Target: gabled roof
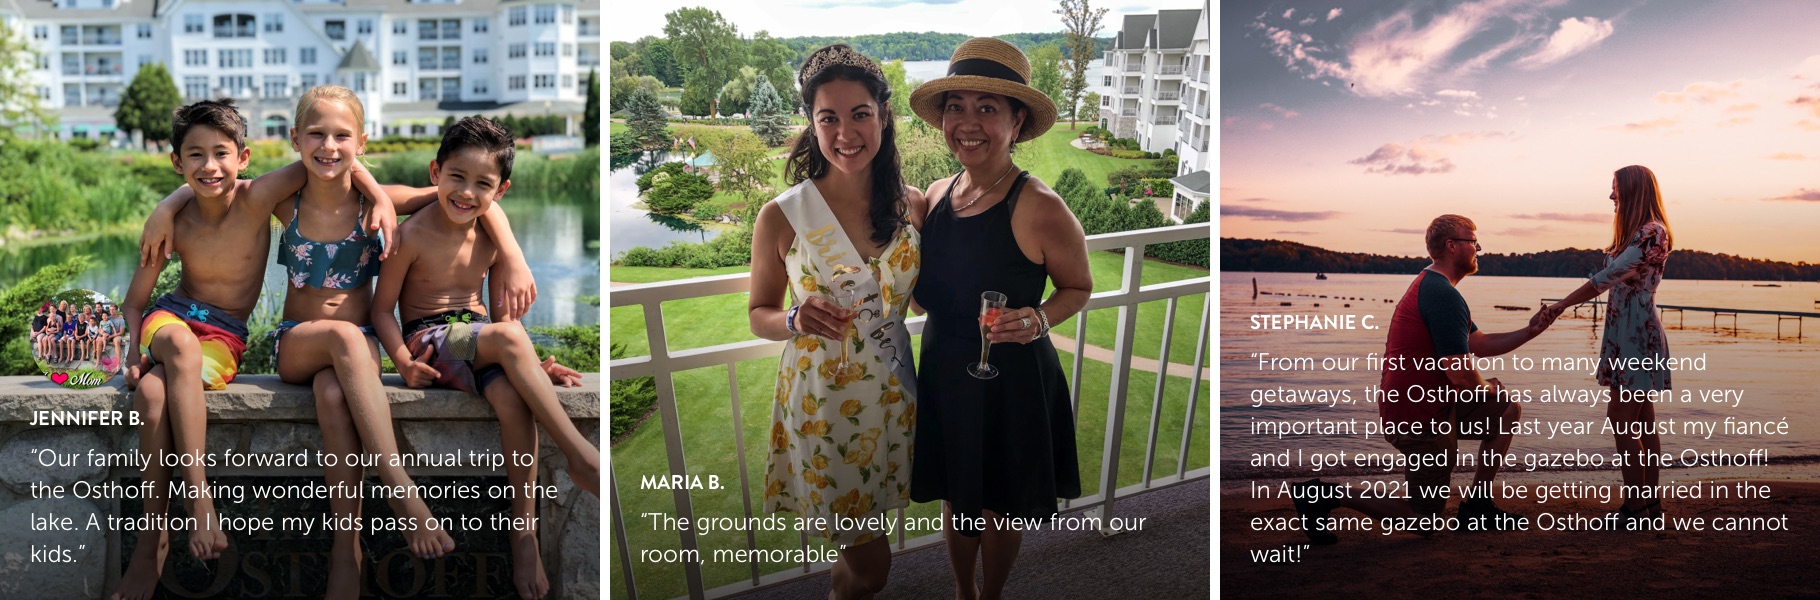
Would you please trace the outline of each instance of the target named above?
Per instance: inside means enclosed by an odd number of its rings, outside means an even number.
[[[345,53],[336,68],[336,72],[347,71],[381,71],[381,66],[371,53],[364,45],[363,41],[357,39],[352,47]]]
[[[1192,193],[1205,196],[1210,194],[1211,184],[1211,170],[1199,170],[1169,180],[1174,184],[1182,187]]]
[[[1164,10],[1158,12],[1156,28],[1157,38],[1152,47],[1156,49],[1166,49],[1187,48],[1192,45],[1197,24],[1204,17],[1201,9],[1191,10]]]
[[[1147,34],[1154,26],[1156,19],[1156,15],[1150,14],[1125,15],[1123,25],[1115,40],[1115,49],[1126,50],[1136,50],[1143,49]]]

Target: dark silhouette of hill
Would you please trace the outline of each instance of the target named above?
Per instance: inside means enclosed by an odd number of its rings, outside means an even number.
[[[1288,241],[1221,238],[1221,271],[1254,271],[1399,274],[1416,272],[1430,263],[1428,258],[1340,252]],[[1820,265],[1805,262],[1791,263],[1688,250],[1674,250],[1664,277],[1675,279],[1789,281],[1820,281]],[[1484,254],[1479,257],[1479,275],[1502,276],[1585,277],[1605,264],[1602,250],[1569,249],[1513,254]]]

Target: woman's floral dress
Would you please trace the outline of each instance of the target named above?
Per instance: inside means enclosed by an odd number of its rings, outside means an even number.
[[[860,371],[844,378],[835,375],[841,349],[825,338],[803,335],[792,338],[780,360],[775,390],[764,495],[767,512],[790,511],[800,516],[825,518],[831,530],[820,533],[839,545],[854,546],[880,537],[884,531],[839,528],[836,517],[859,519],[907,505],[916,407],[914,395],[903,379],[915,380],[912,373],[903,378],[892,372],[889,350],[849,329],[848,358]],[[888,318],[901,327],[920,268],[919,236],[907,223],[898,237],[860,272],[841,275],[842,279],[869,276],[879,283],[881,315],[862,312],[860,319]],[[813,260],[804,260],[812,250],[800,235],[785,257],[794,305],[814,294],[833,303],[834,276]]]
[[[1613,359],[1667,359],[1670,355],[1665,333],[1654,300],[1656,290],[1663,277],[1667,257],[1670,252],[1666,227],[1658,222],[1650,222],[1639,228],[1625,248],[1615,256],[1608,256],[1605,268],[1589,277],[1591,282],[1601,293],[1609,290],[1607,321],[1604,329],[1597,375],[1600,385],[1632,390],[1670,390],[1670,371],[1663,369],[1637,369],[1611,365]]]

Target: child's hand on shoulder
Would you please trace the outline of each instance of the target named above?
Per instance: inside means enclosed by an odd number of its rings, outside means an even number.
[[[389,203],[376,203],[372,210],[368,211],[363,227],[381,238],[382,251],[380,257],[382,261],[391,257],[396,254],[399,238],[397,218],[394,207]]]
[[[581,374],[573,369],[555,362],[555,358],[552,356],[547,358],[541,363],[541,367],[549,376],[553,385],[564,387],[578,387],[581,382]]]
[[[411,388],[425,388],[432,384],[441,375],[437,370],[426,363],[413,360],[396,363],[396,369],[398,373],[404,380],[407,386]]]

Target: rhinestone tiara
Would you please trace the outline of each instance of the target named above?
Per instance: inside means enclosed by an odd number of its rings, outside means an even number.
[[[857,67],[882,80],[885,76],[878,64],[870,58],[843,44],[837,44],[818,50],[807,59],[799,72],[798,87],[803,87],[823,70],[831,66],[842,65]]]

